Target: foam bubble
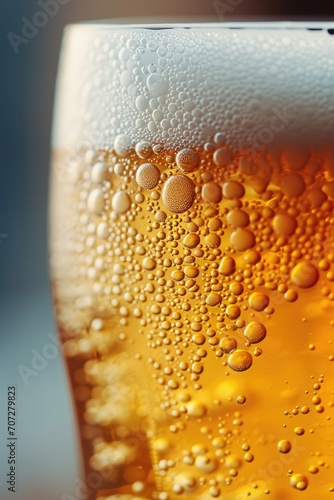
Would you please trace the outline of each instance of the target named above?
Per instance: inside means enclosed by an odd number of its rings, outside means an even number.
[[[198,168],[200,161],[200,159],[197,153],[191,149],[187,148],[183,149],[177,153],[176,158],[176,162],[179,169],[185,172],[191,172]]]
[[[313,263],[309,262],[299,262],[293,269],[291,273],[291,279],[295,285],[301,288],[309,288],[314,286],[318,282],[319,278],[319,271]]]
[[[92,181],[96,183],[100,183],[106,180],[107,176],[108,170],[107,166],[103,163],[101,162],[97,162],[93,167],[91,173],[91,177]]]
[[[169,84],[168,80],[164,79],[161,75],[157,74],[152,74],[148,76],[147,81],[147,86],[149,91],[152,96],[157,97],[167,94],[168,90]]]
[[[247,229],[239,228],[232,232],[232,233],[230,237],[230,241],[234,248],[239,251],[244,251],[251,248],[255,245],[255,238],[253,233]]]
[[[178,174],[170,177],[166,182],[163,188],[162,195],[162,199],[165,206],[171,211],[177,213],[182,213],[188,210],[192,205],[194,200],[195,194],[195,186],[192,180],[188,177],[182,174]]]
[[[239,372],[244,371],[250,368],[252,364],[252,356],[248,351],[240,350],[236,350],[229,355],[228,360],[228,365],[234,370]]]
[[[253,321],[249,323],[245,329],[244,334],[246,338],[251,344],[261,342],[266,336],[266,330],[265,326],[261,323],[256,321]]]
[[[201,195],[202,193],[202,197],[206,202],[211,203],[218,203],[221,201],[222,197],[222,190],[220,185],[214,182],[210,182],[203,185]]]
[[[132,144],[131,137],[128,135],[124,134],[120,134],[118,135],[117,135],[114,141],[114,148],[116,153],[120,156],[127,156],[130,152],[132,148]]]
[[[56,147],[114,148],[118,155],[125,156],[137,141],[161,142],[174,149],[210,144],[214,150],[214,161],[223,168],[227,168],[233,160],[233,149],[241,147],[263,148],[278,142],[293,143],[295,147],[284,150],[281,161],[294,175],[308,163],[308,150],[297,147],[298,138],[308,145],[334,140],[334,129],[327,124],[332,123],[334,114],[334,94],[330,91],[334,77],[334,67],[327,64],[332,57],[333,42],[326,30],[312,31],[296,25],[296,29],[289,29],[280,24],[280,29],[263,26],[259,29],[234,30],[215,24],[204,26],[193,26],[186,31],[181,25],[169,30],[149,30],[138,27],[121,29],[117,26],[91,24],[67,27],[61,64],[53,142]],[[293,183],[298,192],[298,177]],[[113,46],[112,52],[102,49]]]
[[[157,186],[160,178],[160,170],[156,166],[151,163],[146,163],[141,165],[138,169],[136,173],[136,181],[139,186],[144,189],[152,189]]]
[[[146,141],[141,141],[136,144],[135,149],[136,153],[140,158],[145,159],[149,158],[151,156],[152,152],[152,147],[150,143]]]
[[[215,151],[213,158],[213,159],[217,166],[222,167],[224,167],[228,165],[232,160],[233,156],[231,150],[228,148],[224,147],[219,149]]]
[[[90,193],[87,200],[87,207],[89,212],[94,213],[98,213],[102,211],[104,207],[105,203],[103,192],[101,189],[97,188],[90,192]]]
[[[112,199],[112,206],[113,210],[117,213],[124,213],[128,211],[131,205],[131,200],[128,194],[124,191],[119,191],[114,194],[114,195]]]

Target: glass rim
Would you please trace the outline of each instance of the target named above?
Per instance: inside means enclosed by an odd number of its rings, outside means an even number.
[[[70,24],[66,27],[75,28],[80,28],[94,30],[150,30],[185,29],[234,29],[238,30],[245,29],[289,29],[319,31],[328,30],[332,36],[334,33],[334,20],[307,20],[303,19],[289,20],[280,19],[266,20],[247,20],[243,21],[239,20],[220,21],[186,22],[155,22],[142,23],[136,22],[129,22],[129,19],[124,18],[116,18],[114,19],[105,19],[79,22]],[[133,21],[139,21],[139,19],[134,18]]]

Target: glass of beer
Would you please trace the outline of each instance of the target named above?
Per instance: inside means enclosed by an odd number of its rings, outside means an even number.
[[[55,313],[73,398],[85,489],[77,498],[106,500],[261,499],[334,499],[334,213],[334,26],[330,24],[271,23],[164,25],[121,25],[104,22],[75,25],[66,28],[59,74],[54,124],[50,217],[51,267]]]

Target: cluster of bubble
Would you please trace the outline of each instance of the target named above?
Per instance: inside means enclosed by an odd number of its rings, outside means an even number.
[[[212,399],[206,388],[206,374],[215,362],[225,376],[250,369],[256,356],[260,356],[267,337],[267,323],[280,301],[294,302],[304,290],[311,289],[321,281],[322,293],[327,300],[334,301],[334,254],[330,251],[333,237],[333,183],[328,175],[334,164],[331,152],[311,152],[305,148],[288,148],[246,157],[243,151],[236,153],[225,143],[224,135],[218,133],[200,148],[182,147],[174,152],[142,139],[134,145],[129,135],[119,134],[115,139],[112,151],[85,150],[70,163],[69,175],[77,197],[69,250],[77,255],[72,271],[88,283],[96,308],[83,336],[77,336],[65,342],[65,352],[69,357],[82,359],[85,384],[94,387],[93,391],[79,391],[79,397],[86,404],[85,423],[104,428],[121,421],[131,430],[133,414],[129,406],[129,386],[136,387],[134,380],[128,382],[124,372],[135,366],[118,353],[136,348],[134,360],[146,360],[160,405],[153,418],[163,417],[166,435],[185,435],[196,424],[210,445],[204,446],[200,441],[175,461],[161,459],[155,465],[157,475],[172,482],[172,491],[176,494],[189,494],[203,488],[212,498],[221,496],[223,487],[237,480],[240,466],[255,459],[248,447],[243,456],[231,453],[234,431],[243,425],[241,412],[234,412],[231,418],[225,415],[226,427],[217,419],[217,429],[209,431],[205,424],[206,418],[215,416],[224,398]],[[90,464],[95,470],[116,466],[131,467],[138,458],[131,447],[98,436],[93,439],[94,451]],[[152,441],[153,451],[163,456],[169,452],[169,441],[159,438]],[[290,485],[300,490],[307,489],[308,479],[298,473],[290,477]],[[279,441],[278,452],[289,453],[289,442]],[[239,393],[235,403],[244,405],[246,397]],[[191,467],[191,472],[183,472],[184,467]],[[133,338],[134,327],[139,340]],[[299,426],[295,433],[301,435]]]
[[[58,90],[59,113],[54,132],[54,144],[56,148],[76,147],[84,143],[99,148],[110,148],[117,134],[130,136],[134,144],[143,139],[157,143],[161,141],[174,149],[186,145],[197,146],[204,143],[217,130],[221,130],[230,145],[240,147],[264,147],[275,139],[294,140],[309,138],[309,142],[333,140],[333,130],[327,125],[332,121],[334,113],[334,97],[331,91],[334,69],[332,62],[332,37],[325,31],[312,31],[305,29],[228,29],[217,26],[149,30],[140,28],[126,29],[91,25],[82,27],[68,27]]]

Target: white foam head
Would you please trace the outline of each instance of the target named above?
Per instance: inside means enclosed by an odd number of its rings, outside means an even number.
[[[54,148],[77,148],[81,146],[113,149],[115,142],[133,145],[142,140],[174,147],[201,145],[218,133],[222,133],[222,140],[236,147],[249,147],[259,142],[265,145],[281,141],[300,141],[308,143],[330,142],[334,141],[334,38],[331,34],[334,24],[301,25],[296,23],[254,24],[240,24],[178,25],[147,27],[104,24],[73,25],[66,29],[59,73],[53,141]]]

